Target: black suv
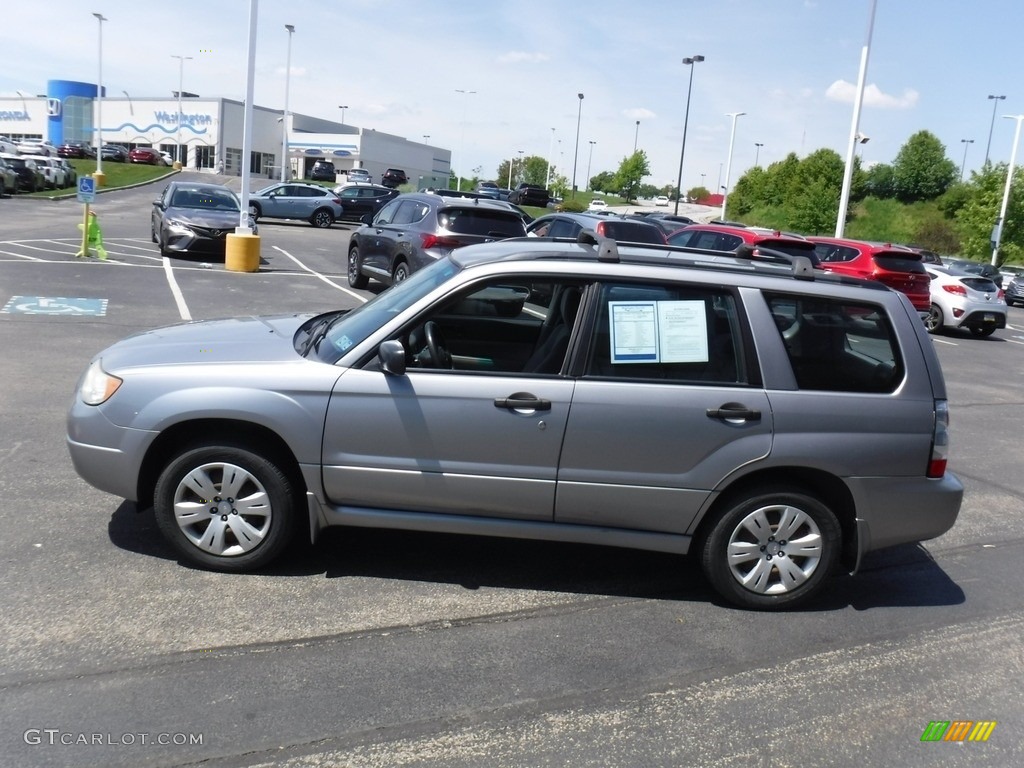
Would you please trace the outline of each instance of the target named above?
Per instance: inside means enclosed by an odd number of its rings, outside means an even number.
[[[388,168],[381,177],[381,184],[392,189],[408,182],[408,178],[406,172],[400,169]]]
[[[463,246],[526,235],[525,225],[519,213],[503,202],[481,199],[453,198],[426,193],[407,193],[398,196],[383,207],[372,219],[368,216],[363,218],[364,225],[352,233],[348,253],[348,281],[353,288],[366,288],[370,277],[387,285],[403,281],[415,271],[444,257]]]
[[[592,230],[601,236],[624,242],[664,245],[668,242],[663,231],[652,223],[637,219],[586,213],[567,213],[546,214],[532,221],[528,227],[528,235],[540,237],[569,238],[575,239],[583,230]]]
[[[516,188],[509,193],[508,198],[509,202],[520,205],[529,205],[543,208],[546,207],[550,199],[549,191],[541,186],[524,183],[520,183]]]
[[[310,180],[329,181],[336,181],[336,169],[333,163],[328,160],[321,159],[316,161],[311,169],[310,176]]]

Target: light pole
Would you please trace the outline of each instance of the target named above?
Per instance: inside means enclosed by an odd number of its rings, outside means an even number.
[[[870,141],[870,137],[862,133],[856,133],[856,138],[860,152],[859,156],[862,160],[863,154],[863,145]]]
[[[97,164],[94,178],[97,186],[104,186],[105,176],[102,171],[102,102],[103,90],[102,67],[102,23],[107,20],[100,12],[91,14],[98,20],[99,33],[98,62],[97,102],[96,127],[96,154]]]
[[[764,143],[755,142],[756,151],[755,152],[755,167],[759,167],[759,154],[760,148],[764,146]]]
[[[182,112],[183,67],[184,60],[190,60],[194,57],[179,55],[171,55],[171,57],[179,59],[179,81],[177,115],[177,155],[176,160],[178,164],[177,167],[179,169],[185,166],[187,158],[187,151],[183,160],[182,155],[181,134]]]
[[[460,162],[464,162],[463,156],[465,141],[466,119],[466,103],[468,96],[477,93],[475,91],[459,89],[455,89],[455,92],[463,94],[463,108],[462,131],[461,141],[459,153],[460,157]],[[461,191],[461,173],[456,172],[457,182],[457,191]]]
[[[597,142],[593,140],[589,140],[590,148],[588,162],[586,180],[586,188],[589,189],[590,187],[590,178],[591,164],[593,151],[593,147]]]
[[[430,137],[430,135],[423,135],[424,143],[427,143]]]
[[[130,95],[129,94],[126,90],[121,91],[125,95],[129,102],[130,112],[131,115],[134,115],[134,111],[133,106]]]
[[[636,120],[635,125],[634,149],[633,152],[636,153],[638,144],[638,133],[640,122],[640,120]]]
[[[339,105],[339,107],[338,108],[342,110],[341,117],[341,124],[344,125],[345,123],[345,112],[348,108],[348,105]]]
[[[551,127],[551,139],[549,143],[549,151],[548,155],[545,188],[549,188],[550,186],[552,160],[552,156],[554,144],[555,128]]]
[[[694,64],[705,60],[704,55],[697,55],[682,59],[682,63],[690,67],[690,71],[686,105],[684,117],[684,126],[677,184],[677,190],[674,213],[678,215],[680,197],[682,196],[682,174],[685,151],[686,139],[688,124],[688,118],[693,78]]]
[[[523,158],[524,154],[524,150],[518,150],[519,157],[520,163],[520,175],[525,175],[524,168]]]
[[[966,159],[968,147],[969,144],[974,143],[974,139],[961,139],[961,141],[964,145],[964,152],[963,159],[961,167],[960,179],[961,183],[963,180],[965,169]]]
[[[989,161],[990,149],[996,111],[997,106],[999,101],[1007,99],[1005,95],[987,95],[988,100],[993,100],[993,112],[990,126],[990,130],[986,150],[984,165],[988,165]]]
[[[738,117],[747,114],[744,112],[738,112],[734,113],[727,113],[727,116],[732,118],[731,134],[727,159],[725,181],[721,213],[721,218],[725,221],[729,185],[731,174],[731,164],[732,160],[737,121]]]
[[[1007,178],[999,216],[994,230],[993,247],[991,262],[993,266],[998,266],[998,254],[1002,236],[1003,222],[1004,224],[1012,183],[1015,163],[1022,122],[1024,122],[1024,115],[1004,115],[1004,119],[1013,119],[1017,122],[1012,150],[1007,173]]]
[[[288,39],[286,63],[285,97],[284,102],[284,111],[282,121],[282,146],[280,179],[283,184],[287,179],[287,172],[290,166],[288,146],[289,95],[290,83],[290,65],[292,41],[292,37],[295,30],[294,25],[286,24],[285,27],[288,33]]]
[[[576,185],[576,174],[578,158],[578,150],[582,102],[584,98],[584,94],[581,92],[577,94],[579,102],[577,128],[574,155],[574,162],[571,199],[575,199]]]
[[[869,19],[865,43],[862,49],[860,66],[849,140],[844,170],[844,174],[840,202],[838,207],[835,237],[839,238],[843,237],[852,184],[854,157],[858,139],[859,121],[866,81],[868,63],[876,9],[877,0],[871,0]]]

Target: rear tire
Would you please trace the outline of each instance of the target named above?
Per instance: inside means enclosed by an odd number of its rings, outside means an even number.
[[[810,599],[820,592],[836,563],[841,545],[841,530],[835,514],[816,497],[782,486],[767,486],[754,489],[725,508],[713,522],[699,549],[702,570],[719,595],[733,604],[747,609],[770,610],[793,607]]]
[[[249,212],[249,217],[253,222],[257,222],[262,214],[261,209],[259,205],[254,203],[250,203]]]
[[[942,310],[935,304],[931,304],[928,315],[925,320],[925,326],[928,333],[934,334],[940,332],[943,326],[943,315]]]
[[[320,228],[329,228],[334,222],[334,215],[330,210],[323,208],[314,212],[310,219],[310,222],[313,227]]]

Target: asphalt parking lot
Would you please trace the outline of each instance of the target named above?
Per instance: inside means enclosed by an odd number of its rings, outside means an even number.
[[[257,576],[214,574],[185,567],[164,544],[150,515],[79,481],[66,454],[63,419],[78,377],[97,350],[135,331],[176,322],[249,314],[316,312],[357,305],[374,294],[347,288],[344,257],[350,225],[317,230],[305,223],[261,222],[261,270],[237,274],[202,259],[162,259],[149,236],[149,206],[161,185],[101,195],[97,206],[109,259],[76,259],[82,208],[74,201],[0,200],[0,336],[4,365],[0,395],[0,561],[4,563],[0,610],[0,761],[1,765],[499,765],[1024,765],[1024,656],[1020,652],[1024,605],[1015,577],[1024,551],[1024,476],[1016,427],[1024,418],[1024,309],[1010,309],[1010,327],[985,340],[952,333],[934,337],[952,402],[951,467],[968,490],[954,530],[934,542],[878,553],[855,578],[840,576],[825,602],[785,615],[746,613],[720,605],[686,562],[668,555],[579,546],[366,530],[330,532],[304,557]],[[921,743],[929,721],[997,721],[987,743]],[[101,744],[32,742],[31,730],[104,737]],[[201,743],[140,744],[139,734],[202,734]]]

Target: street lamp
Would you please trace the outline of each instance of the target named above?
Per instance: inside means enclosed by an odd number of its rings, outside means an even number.
[[[133,105],[129,93],[125,90],[121,91],[125,95],[129,102],[130,112],[131,115],[134,115]]]
[[[96,119],[96,152],[97,164],[94,178],[97,186],[104,186],[105,176],[102,171],[102,100],[103,90],[102,67],[102,23],[107,20],[102,14],[94,12],[92,15],[98,20],[99,33],[98,58],[97,108]]]
[[[348,108],[348,105],[339,105],[339,107],[338,108],[342,110],[341,123],[343,126],[345,123],[345,112]]]
[[[466,123],[466,102],[469,95],[476,94],[476,91],[465,90],[461,89],[455,89],[455,92],[460,93],[464,95],[463,104],[462,135],[459,153],[460,157],[460,162],[464,162],[462,155],[464,151]],[[456,172],[457,182],[457,191],[461,191],[461,173]]]
[[[736,130],[737,118],[746,114],[745,112],[738,112],[734,113],[727,113],[726,116],[732,117],[732,123],[730,140],[726,168],[725,181],[721,213],[721,218],[725,220],[729,184],[731,173],[731,166]]]
[[[172,55],[170,57],[179,59],[179,80],[177,116],[177,154],[178,168],[185,167],[187,159],[187,150],[184,159],[182,157],[181,132],[182,116],[182,99],[183,77],[183,65],[185,60],[192,60],[192,56]]]
[[[286,75],[285,88],[284,111],[282,121],[282,141],[281,170],[280,179],[283,184],[287,179],[287,172],[290,165],[288,146],[289,95],[290,81],[290,65],[292,41],[292,37],[295,30],[294,25],[286,24],[285,27],[288,33],[288,39],[286,63]]]
[[[579,102],[577,128],[574,155],[574,162],[571,199],[575,199],[576,185],[576,175],[578,156],[578,150],[582,102],[584,98],[584,94],[581,92],[577,94]]]
[[[589,140],[590,148],[588,162],[586,180],[588,190],[590,187],[590,178],[591,164],[593,151],[593,147],[597,142],[593,140]]]
[[[962,163],[961,167],[960,180],[962,183],[964,174],[968,147],[969,144],[974,143],[974,139],[961,139],[961,141],[964,145],[964,154]]]
[[[993,245],[993,251],[991,262],[992,266],[997,266],[999,249],[1002,236],[1003,224],[1005,220],[1008,203],[1014,172],[1015,163],[1022,122],[1024,122],[1024,115],[1004,115],[1004,119],[1013,119],[1017,122],[1012,150],[1007,173],[1007,178],[999,216],[994,230]]]
[[[860,153],[860,157],[863,158],[863,145],[870,141],[870,137],[862,133],[858,132],[856,135],[856,139],[859,146]]]
[[[1000,100],[1006,100],[1006,95],[988,95],[986,99],[993,100],[993,111],[985,157],[984,164],[986,166],[989,162],[989,158],[991,142],[997,105]]]
[[[705,60],[704,55],[697,55],[682,59],[682,63],[690,67],[689,81],[684,119],[684,126],[681,151],[677,184],[677,190],[674,213],[678,215],[679,205],[679,200],[682,195],[682,174],[688,124],[688,118],[693,78],[694,64]]]
[[[638,131],[640,123],[640,120],[636,120],[635,134],[634,143],[634,154],[636,153],[638,144]]]
[[[756,151],[755,152],[755,167],[759,167],[759,154],[760,148],[764,146],[764,143],[755,142]]]
[[[547,167],[545,187],[548,188],[550,187],[552,161],[552,155],[554,144],[555,128],[551,127],[551,139],[549,143],[549,150],[547,163]]]
[[[429,140],[430,136],[431,135],[423,135],[424,143],[425,143]]]

